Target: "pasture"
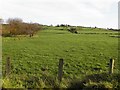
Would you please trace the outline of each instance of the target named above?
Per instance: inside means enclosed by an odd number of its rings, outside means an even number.
[[[63,77],[62,83],[60,87],[64,88],[69,87],[70,82],[81,80],[87,76],[90,75],[100,74],[104,73],[108,73],[109,67],[109,61],[112,57],[115,61],[114,73],[117,74],[119,70],[118,69],[118,38],[116,37],[112,37],[118,35],[118,31],[112,31],[101,29],[95,28],[97,29],[89,28],[77,28],[77,29],[79,33],[77,34],[71,33],[64,29],[66,29],[67,28],[57,27],[46,27],[45,29],[39,32],[33,37],[24,36],[10,37],[3,37],[2,40],[2,60],[3,66],[2,64],[3,72],[3,87],[6,88],[50,88],[57,87],[58,83],[57,79],[58,67],[58,63],[60,58],[64,58]],[[11,62],[11,73],[9,77],[9,78],[5,76],[5,70],[6,58],[10,56]],[[117,81],[113,79],[113,82],[107,80],[102,83],[109,86],[108,87],[108,88],[117,86]],[[112,84],[114,83],[115,85]]]

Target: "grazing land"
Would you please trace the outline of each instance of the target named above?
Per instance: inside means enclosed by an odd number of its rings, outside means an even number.
[[[3,70],[3,88],[49,88],[60,87],[67,88],[73,83],[77,81],[81,81],[87,77],[87,76],[91,76],[93,78],[88,78],[89,81],[86,83],[84,87],[82,85],[82,88],[87,87],[91,87],[96,85],[98,87],[102,87],[102,85],[106,85],[103,87],[109,88],[118,87],[118,83],[116,77],[118,77],[118,45],[118,38],[115,36],[119,36],[117,31],[112,31],[104,29],[94,28],[77,27],[78,34],[72,33],[66,30],[66,27],[60,27],[44,26],[44,30],[40,31],[35,35],[32,37],[21,35],[19,35],[15,37],[3,37],[2,40],[2,60],[3,66],[2,64]],[[57,80],[58,72],[58,63],[60,58],[64,58],[63,75],[62,81],[60,86],[57,84],[59,84]],[[11,62],[11,73],[9,77],[5,76],[5,70],[6,58],[10,56]],[[106,78],[109,71],[109,61],[112,57],[115,61],[114,74],[108,78]],[[102,81],[98,82],[96,80],[95,75],[99,75],[98,78]]]

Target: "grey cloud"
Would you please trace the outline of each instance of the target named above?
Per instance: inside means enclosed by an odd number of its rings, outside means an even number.
[[[0,4],[2,8],[0,8],[0,15],[2,15],[2,17],[6,19],[6,18],[13,17],[18,17],[22,18],[27,21],[34,21],[46,24],[55,24],[60,23],[77,24],[94,26],[107,27],[112,27],[116,28],[117,22],[117,16],[116,18],[117,13],[116,8],[117,10],[117,0],[73,0],[36,0],[2,0],[2,4],[1,2]],[[108,20],[111,18],[110,23]]]

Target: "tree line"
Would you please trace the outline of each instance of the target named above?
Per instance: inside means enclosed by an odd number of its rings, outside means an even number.
[[[41,30],[42,26],[41,24],[37,23],[29,23],[23,22],[23,20],[19,18],[10,18],[7,20],[7,24],[3,24],[2,32],[2,36],[9,36],[24,35],[29,35],[31,37],[35,34],[36,34],[37,31]]]

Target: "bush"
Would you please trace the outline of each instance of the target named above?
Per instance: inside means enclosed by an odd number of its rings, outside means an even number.
[[[22,35],[29,35],[31,37],[39,30],[41,30],[41,25],[37,23],[26,23],[22,21],[22,19],[17,18],[11,19],[11,18],[7,20],[7,24],[8,23],[5,27],[3,31],[2,37],[3,36],[9,36]]]
[[[70,31],[72,33],[76,33],[77,34],[78,33],[76,28],[73,27],[67,30]]]

